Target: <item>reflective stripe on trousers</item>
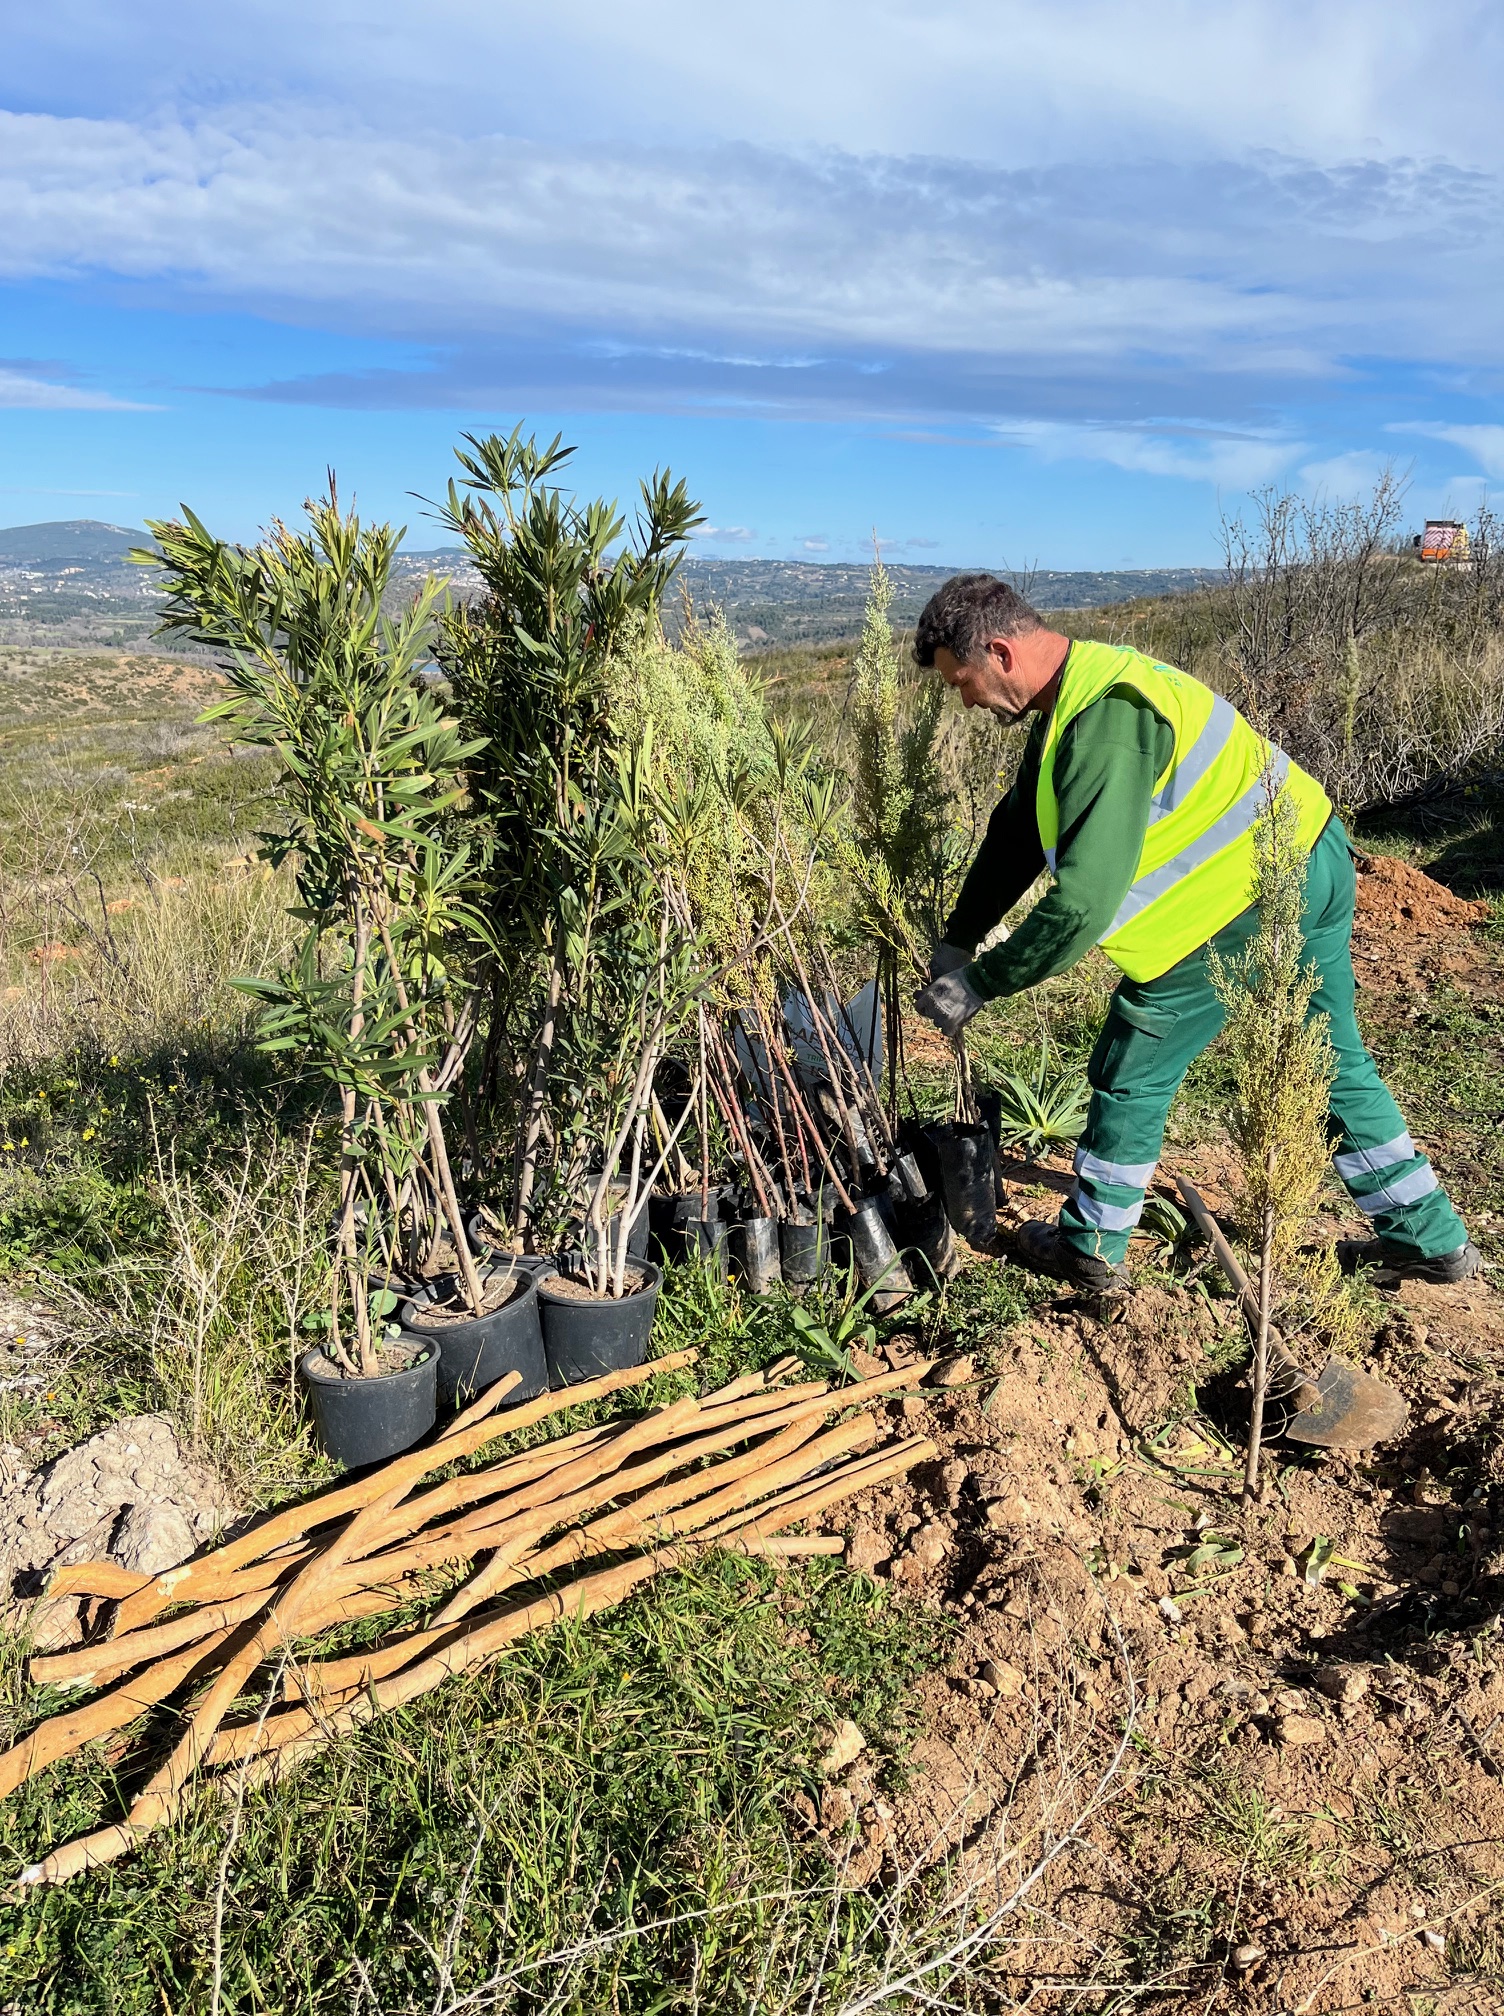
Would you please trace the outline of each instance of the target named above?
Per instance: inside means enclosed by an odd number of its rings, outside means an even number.
[[[1334,1155],[1334,1166],[1357,1206],[1370,1218],[1414,1203],[1439,1187],[1433,1170],[1407,1131],[1383,1143],[1369,1147],[1353,1146]]]
[[[1158,1165],[1154,1161],[1133,1163],[1109,1160],[1092,1153],[1083,1146],[1078,1148],[1074,1160],[1077,1182],[1075,1190],[1062,1209],[1061,1224],[1068,1230],[1077,1225],[1095,1232],[1128,1232],[1138,1225],[1144,1206],[1146,1189]]]

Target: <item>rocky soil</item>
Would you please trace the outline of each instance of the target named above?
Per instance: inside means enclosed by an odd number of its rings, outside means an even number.
[[[164,1416],[126,1417],[48,1462],[37,1464],[41,1451],[22,1443],[0,1442],[0,1626],[23,1625],[35,1644],[52,1647],[76,1641],[93,1620],[89,1606],[72,1600],[33,1605],[53,1569],[82,1560],[106,1558],[140,1572],[157,1572],[180,1563],[221,1530],[238,1512],[221,1480],[186,1451],[171,1420]],[[0,1391],[43,1392],[67,1380],[74,1349],[67,1312],[44,1301],[0,1294]]]
[[[1097,1301],[1064,1293],[942,1368],[946,1385],[891,1409],[940,1445],[935,1463],[860,1505],[849,1527],[849,1564],[919,1599],[951,1633],[946,1670],[929,1681],[908,1786],[881,1794],[869,1751],[832,1775],[819,1810],[806,1814],[852,1882],[892,1881],[958,1845],[980,1909],[996,1907],[1063,1836],[1077,1837],[997,1930],[997,1985],[1035,2008],[1099,2008],[1053,1982],[1137,1980],[1134,2009],[1469,2012],[1504,2009],[1504,1302],[1490,1282],[1382,1291],[1367,1368],[1399,1386],[1412,1407],[1406,1435],[1367,1456],[1278,1445],[1264,1505],[1241,1512],[1241,1321],[1232,1302],[1162,1275],[1129,1297]],[[1483,955],[1466,928],[1478,910],[1394,862],[1361,877],[1358,961],[1417,979],[1476,968]],[[1022,1217],[1052,1216],[1070,1183],[1065,1161],[1011,1169],[997,1250]],[[1218,1207],[1227,1155],[1208,1148],[1179,1159]]]
[[[1407,1440],[1370,1458],[1280,1449],[1271,1501],[1245,1519],[1238,1507],[1238,1458],[1206,1417],[1183,1410],[1229,1317],[1190,1290],[1142,1290],[1111,1316],[1063,1298],[989,1350],[945,1368],[958,1384],[893,1408],[940,1444],[936,1463],[864,1505],[850,1535],[849,1562],[930,1605],[954,1630],[946,1673],[929,1682],[912,1783],[884,1810],[861,1760],[827,1793],[821,1824],[859,1882],[963,1842],[988,1882],[1018,1880],[1047,1830],[1073,1824],[1126,1730],[1131,1737],[1104,1802],[1039,1897],[1072,1928],[1031,1920],[1027,1974],[1079,1978],[1091,1957],[1164,1945],[1168,1999],[1225,1988],[1238,2008],[1329,2010],[1353,2006],[1359,1991],[1449,1993],[1504,1896],[1504,1648],[1498,1625],[1504,1550],[1487,1513],[1497,1500],[1504,1383],[1476,1368],[1483,1352],[1504,1363],[1501,1312],[1491,1291],[1432,1289],[1395,1304],[1380,1365],[1417,1403]]]

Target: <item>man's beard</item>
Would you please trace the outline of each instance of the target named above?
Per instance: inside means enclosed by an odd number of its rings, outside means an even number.
[[[1028,711],[1027,706],[1016,709],[1011,709],[999,704],[989,705],[988,711],[1001,725],[1010,726],[1020,723]]]

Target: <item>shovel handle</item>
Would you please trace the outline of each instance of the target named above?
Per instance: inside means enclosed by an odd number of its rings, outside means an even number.
[[[1257,1295],[1225,1237],[1196,1188],[1185,1175],[1176,1175],[1175,1181],[1193,1220],[1211,1245],[1217,1263],[1239,1296],[1246,1317],[1257,1331],[1260,1314]],[[1288,1377],[1299,1382],[1301,1406],[1320,1404],[1316,1383],[1291,1355],[1271,1328],[1269,1335],[1270,1356]]]

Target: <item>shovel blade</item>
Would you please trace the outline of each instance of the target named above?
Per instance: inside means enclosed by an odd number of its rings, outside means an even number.
[[[1303,1405],[1281,1430],[1284,1438],[1331,1448],[1366,1449],[1402,1434],[1408,1422],[1408,1405],[1392,1387],[1334,1357],[1329,1359],[1315,1381],[1315,1400]]]

